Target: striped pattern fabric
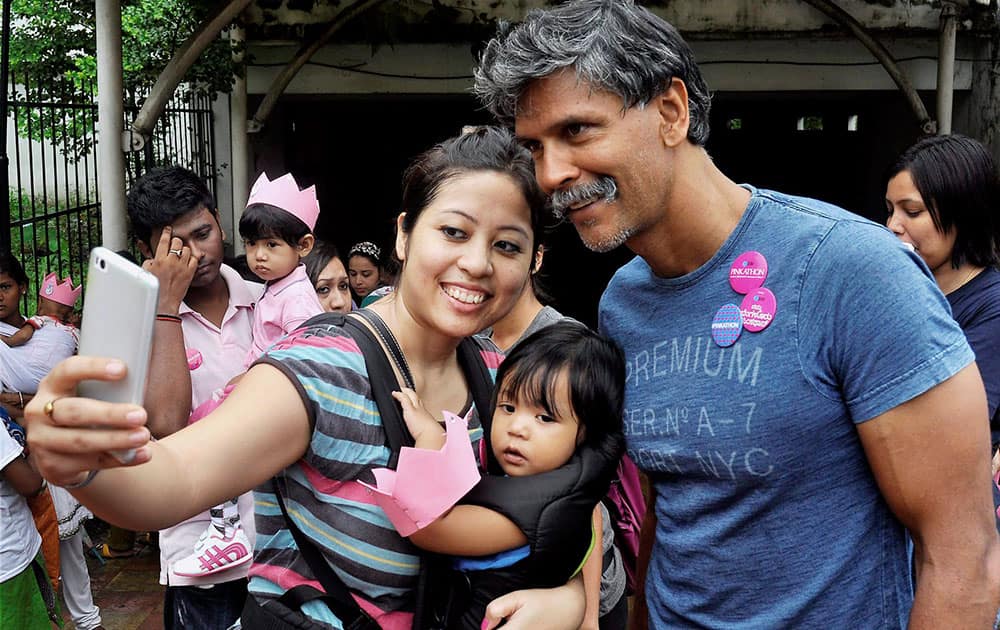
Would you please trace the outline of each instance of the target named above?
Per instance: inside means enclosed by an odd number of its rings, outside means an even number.
[[[304,457],[279,475],[278,485],[290,517],[318,549],[361,604],[384,628],[409,628],[412,620],[413,594],[419,570],[419,558],[416,548],[399,536],[368,490],[356,481],[374,481],[370,469],[387,465],[389,454],[382,422],[371,391],[364,358],[355,342],[337,327],[321,325],[298,330],[274,346],[262,360],[284,372],[299,391],[314,428],[310,446]],[[255,490],[257,535],[254,563],[250,571],[249,591],[261,601],[279,596],[296,585],[308,584],[322,591],[286,527],[270,481]],[[314,600],[302,609],[319,627],[338,629],[343,627],[323,603]],[[493,378],[502,356],[488,340],[475,339]],[[474,442],[483,437],[478,412],[470,414],[470,435]]]

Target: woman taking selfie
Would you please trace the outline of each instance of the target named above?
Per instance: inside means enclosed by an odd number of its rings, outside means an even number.
[[[226,401],[208,417],[161,441],[149,443],[143,408],[72,397],[77,383],[85,378],[120,379],[124,366],[108,359],[78,356],[58,365],[40,389],[36,404],[29,405],[31,445],[42,473],[55,482],[80,486],[74,493],[104,519],[136,529],[156,529],[256,487],[258,533],[247,603],[309,627],[341,626],[326,598],[297,604],[285,595],[320,578],[291,538],[282,508],[365,612],[384,628],[410,628],[421,557],[408,540],[400,537],[369,494],[352,484],[372,480],[371,469],[388,464],[385,429],[373,397],[367,362],[356,343],[336,327],[316,326],[291,333],[250,369]],[[403,263],[396,293],[371,307],[397,342],[413,376],[416,391],[430,409],[470,413],[470,434],[479,424],[478,414],[489,412],[470,406],[470,391],[455,353],[461,341],[496,321],[510,309],[527,281],[536,232],[546,206],[535,181],[530,158],[507,131],[486,127],[478,132],[446,141],[417,158],[405,175],[401,214],[397,221],[396,253]],[[508,615],[507,628],[576,627],[583,612],[582,589],[576,579],[562,588],[511,594],[491,605],[489,628]],[[120,468],[106,451],[138,446],[137,465]],[[496,363],[492,345],[479,340],[479,353]],[[227,457],[218,457],[219,444],[226,444]]]

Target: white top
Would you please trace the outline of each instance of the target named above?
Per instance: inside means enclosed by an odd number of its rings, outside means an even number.
[[[28,393],[35,393],[39,382],[57,363],[71,356],[76,352],[77,342],[68,326],[45,325],[34,332],[30,340],[21,346],[10,347],[0,341],[0,380],[5,391]],[[19,329],[0,321],[0,335],[11,335]]]
[[[39,551],[41,544],[41,538],[36,528],[29,508],[25,499],[0,476],[0,583],[12,578],[23,571],[32,561]],[[10,463],[20,457],[23,448],[0,426],[0,469],[6,468]]]

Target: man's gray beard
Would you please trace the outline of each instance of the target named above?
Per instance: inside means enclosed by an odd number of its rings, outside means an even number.
[[[585,247],[592,251],[599,253],[606,253],[623,245],[638,231],[635,227],[622,228],[617,232],[609,237],[594,242],[586,240],[578,228],[578,234]]]

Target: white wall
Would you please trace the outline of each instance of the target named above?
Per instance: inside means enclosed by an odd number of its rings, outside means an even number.
[[[10,188],[20,188],[22,194],[36,197],[40,204],[44,193],[46,205],[64,208],[96,201],[96,169],[92,154],[76,163],[67,159],[64,153],[50,142],[36,142],[18,136],[15,131],[13,113],[8,120],[6,147],[9,161],[8,172]],[[20,155],[20,165],[18,165],[18,151]],[[24,118],[18,124],[24,125]]]

